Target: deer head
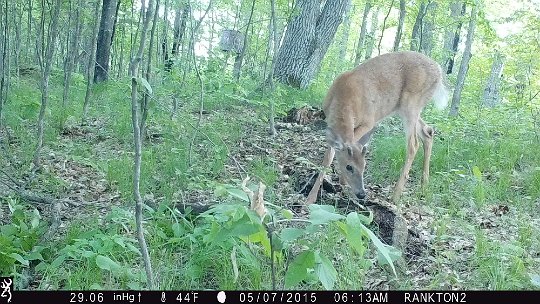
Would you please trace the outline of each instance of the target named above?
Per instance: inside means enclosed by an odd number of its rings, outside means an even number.
[[[326,138],[329,145],[336,150],[336,156],[338,169],[341,177],[352,189],[354,193],[359,199],[363,199],[366,194],[364,186],[364,178],[363,178],[366,162],[365,156],[367,152],[367,140],[365,135],[362,139],[355,143],[345,143],[342,138],[330,129],[327,129],[327,133]],[[367,137],[369,138],[370,133]]]

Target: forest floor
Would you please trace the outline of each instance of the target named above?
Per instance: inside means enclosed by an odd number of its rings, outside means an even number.
[[[359,201],[339,184],[335,169],[327,175],[318,203],[330,204],[339,208],[340,212],[374,210],[383,216],[390,214],[405,220],[406,237],[400,245],[405,254],[400,269],[401,275],[409,279],[406,284],[396,282],[389,273],[381,272],[381,268],[372,268],[365,278],[364,289],[426,288],[451,289],[470,288],[476,276],[474,268],[480,267],[474,261],[478,261],[478,231],[482,231],[486,240],[512,244],[520,238],[518,223],[526,221],[537,227],[540,225],[538,213],[524,214],[506,202],[494,202],[469,210],[462,210],[461,217],[457,218],[444,214],[445,207],[427,203],[422,195],[414,195],[406,191],[405,198],[395,207],[389,202],[393,181],[388,180],[383,184],[370,184],[370,175],[376,168],[371,166],[368,155],[367,179],[368,197],[363,201]],[[115,138],[101,134],[107,121],[96,119],[85,125],[69,124],[60,132],[57,142],[43,149],[42,170],[38,175],[27,179],[33,190],[51,195],[62,202],[60,233],[55,238],[60,239],[73,220],[93,219],[97,225],[101,225],[113,206],[122,206],[122,195],[95,163],[83,157],[78,157],[68,152],[78,142],[91,142],[94,155],[98,159],[112,158],[129,153]],[[269,138],[265,124],[254,124],[245,117],[237,117],[238,121],[243,121],[242,134],[238,141],[230,144],[228,158],[223,175],[229,179],[241,180],[246,176],[255,159],[269,160],[263,166],[275,169],[275,180],[271,181],[271,202],[294,211],[298,217],[307,217],[306,210],[302,205],[314,179],[317,165],[321,160],[325,150],[324,125],[318,117],[286,119],[277,123],[278,135]],[[195,209],[201,205],[203,209],[220,202],[212,190],[195,189],[181,192],[176,203],[180,211],[189,206]],[[388,242],[392,242],[393,227],[389,227],[390,232],[384,231],[389,224],[376,217],[380,237]],[[40,179],[49,179],[52,175],[59,184],[55,192],[48,188],[40,189]],[[147,204],[153,205],[166,199],[157,192],[145,194]],[[9,139],[13,149],[17,149],[18,137],[6,128],[2,136]],[[407,189],[411,192],[418,191],[418,172],[413,172]],[[158,133],[152,135],[152,125],[146,145],[161,145]],[[503,254],[510,260],[514,254],[520,254],[519,249],[509,246]],[[45,218],[50,217],[50,206],[38,204],[38,208]],[[2,224],[7,222],[8,208],[4,205]],[[529,253],[538,265],[540,251]],[[262,172],[257,172],[261,175],[252,177],[263,181],[269,177]],[[4,177],[2,192],[7,195],[6,181]],[[211,124],[213,113],[203,118]]]
[[[402,161],[404,146],[399,120],[390,119],[373,137],[377,139],[369,151],[366,172],[368,196],[361,202],[340,184],[333,168],[327,176],[317,203],[333,205],[342,213],[370,210],[375,213],[375,224],[372,228],[387,243],[393,242],[395,218],[404,222],[398,247],[403,253],[397,280],[385,267],[371,267],[360,286],[365,289],[511,289],[536,287],[540,266],[540,197],[528,194],[523,182],[510,182],[509,192],[521,193],[517,199],[488,199],[487,188],[473,187],[471,191],[461,193],[458,177],[474,184],[474,177],[460,171],[451,179],[434,169],[432,176],[433,185],[427,195],[419,191],[419,166],[413,167],[403,198],[397,205],[390,204],[389,198]],[[21,131],[8,126],[0,130],[4,155],[12,155],[3,159],[5,174],[0,176],[0,197],[14,198],[13,188],[25,189],[59,201],[59,227],[52,240],[61,244],[72,233],[73,225],[88,223],[99,227],[111,221],[111,213],[129,209],[129,195],[121,184],[130,185],[130,174],[122,178],[116,171],[130,172],[131,145],[114,136],[110,125],[115,120],[111,117],[91,119],[84,124],[68,120],[42,151],[42,169],[34,174],[29,174],[28,160],[21,157],[31,146]],[[208,156],[208,167],[217,154],[207,149],[221,145],[225,148],[223,166],[213,178],[224,183],[238,183],[249,175],[253,181],[260,181],[267,185],[265,200],[293,211],[297,217],[307,217],[307,210],[302,207],[325,151],[324,124],[315,109],[309,107],[308,112],[295,117],[284,117],[278,120],[276,137],[269,137],[266,124],[247,111],[229,111],[221,109],[205,113],[200,135],[189,150],[201,156],[200,166]],[[154,170],[148,177],[154,186],[143,191],[145,203],[153,208],[168,200],[180,210],[206,208],[221,201],[211,187],[193,186],[178,190],[172,175]],[[175,153],[174,139],[167,138],[165,127],[150,121],[145,145],[162,153]],[[212,125],[224,117],[238,125],[238,137],[231,142],[224,139],[226,130],[214,130]],[[29,279],[28,288],[47,289],[49,285],[39,282],[47,275],[36,271]],[[36,207],[44,220],[53,218],[53,205],[38,203]],[[0,225],[11,223],[9,204],[1,204],[0,209]],[[390,136],[398,139],[388,144],[396,147],[397,154],[384,158],[385,146],[383,140]],[[485,171],[482,175],[486,182],[500,178]],[[442,144],[451,137],[442,129],[442,139],[435,144]],[[155,162],[165,161],[165,155],[156,153]],[[340,261],[340,252],[333,252],[334,260]],[[166,193],[159,188],[169,187],[175,189]],[[419,164],[422,156],[420,151],[414,164]],[[487,198],[475,204],[476,196]],[[17,183],[10,179],[7,175],[16,176]],[[123,157],[129,161],[114,163]],[[348,285],[343,282],[340,287],[347,289]],[[191,113],[195,122],[198,114]]]

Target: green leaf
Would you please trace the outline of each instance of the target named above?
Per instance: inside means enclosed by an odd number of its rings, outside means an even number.
[[[149,83],[145,78],[141,77],[138,78],[138,79],[140,83],[144,86],[150,95],[153,94],[153,91],[150,84]]]
[[[328,222],[340,220],[345,218],[344,216],[339,214],[335,213],[335,207],[328,205],[323,205],[311,204],[309,206],[310,212],[310,216],[309,221],[314,225],[326,224]]]
[[[282,209],[281,212],[282,216],[286,219],[291,220],[293,218],[293,214],[291,210],[286,209]]]
[[[51,266],[54,270],[54,268],[58,268],[65,260],[68,257],[64,254],[63,254],[59,256],[51,263]]]
[[[474,176],[479,180],[483,179],[482,178],[482,173],[479,168],[478,166],[473,166],[472,171]]]
[[[122,266],[108,257],[102,255],[98,255],[96,258],[96,262],[97,266],[101,269],[110,271],[114,273],[120,270],[121,270]]]
[[[393,263],[392,256],[391,256],[387,245],[383,244],[381,241],[372,231],[362,224],[360,224],[361,229],[365,232],[374,244],[379,253],[381,254],[383,258],[390,266],[395,276],[397,277],[397,274]]]
[[[296,240],[296,239],[304,234],[304,232],[302,229],[296,228],[285,228],[281,230],[280,237],[283,242],[291,242]]]
[[[31,227],[34,229],[38,227],[40,219],[41,219],[41,215],[40,215],[38,210],[34,208],[31,221]]]
[[[387,245],[385,245],[386,248],[388,252],[388,256],[389,256],[391,261],[394,262],[398,260],[402,255],[401,251],[394,247]],[[384,265],[389,264],[386,258],[384,257],[380,251],[379,250],[377,258],[378,262],[380,265]]]
[[[135,253],[140,256],[141,254],[138,248],[133,245],[134,244],[128,243],[126,245],[129,250]]]
[[[308,269],[315,267],[315,256],[313,251],[304,251],[297,256],[291,263],[285,275],[285,287],[290,288],[296,285],[300,282],[304,280],[308,277]]]
[[[346,232],[346,238],[348,242],[358,254],[363,255],[366,249],[366,246],[362,238],[362,230],[361,225],[362,227],[361,219],[356,212],[352,212],[347,215],[345,230]]]
[[[316,263],[315,268],[315,272],[320,281],[325,289],[329,290],[333,289],[335,282],[337,278],[337,271],[333,266],[331,261],[327,257],[316,252],[315,255],[315,261]]]
[[[249,199],[246,193],[243,191],[239,189],[235,188],[229,188],[228,187],[227,192],[234,197],[238,198],[244,201],[249,202]]]
[[[29,266],[29,261],[21,256],[20,254],[16,253],[12,253],[7,256],[9,256],[14,259],[18,261],[21,264],[25,266]]]

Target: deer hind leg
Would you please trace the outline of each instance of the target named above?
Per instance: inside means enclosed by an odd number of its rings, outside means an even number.
[[[430,161],[432,150],[432,146],[433,142],[434,132],[433,128],[428,125],[420,118],[417,125],[417,134],[421,139],[423,143],[424,157],[423,168],[422,183],[422,187],[424,190],[429,181]]]
[[[404,165],[399,179],[397,183],[392,197],[392,201],[397,202],[399,199],[404,189],[405,184],[408,178],[411,167],[419,147],[419,143],[417,135],[418,120],[419,116],[418,114],[413,117],[408,117],[404,119],[407,143],[407,153]]]
[[[324,177],[324,170],[329,167],[333,160],[335,153],[335,152],[334,148],[330,147],[329,146],[327,150],[326,150],[323,162],[323,168],[319,173],[318,177],[307,198],[306,203],[306,205],[312,204],[316,201],[320,187],[321,187]]]

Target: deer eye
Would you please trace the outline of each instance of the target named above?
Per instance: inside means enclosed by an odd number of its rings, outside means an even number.
[[[347,165],[346,168],[346,170],[352,173],[354,172],[352,171],[354,171],[352,166],[351,165]]]

